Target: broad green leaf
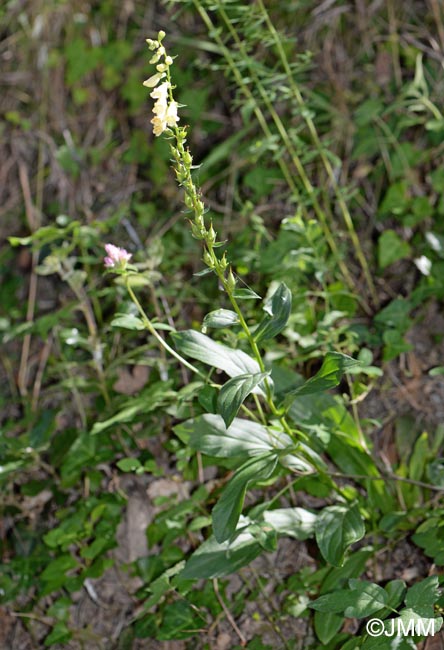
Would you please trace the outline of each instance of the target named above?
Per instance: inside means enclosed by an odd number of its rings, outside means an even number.
[[[76,559],[70,555],[67,554],[61,555],[49,563],[40,576],[41,579],[49,582],[61,580],[60,585],[64,582],[66,572],[78,566],[78,563]]]
[[[341,613],[350,605],[354,602],[354,596],[352,591],[347,589],[342,589],[321,596],[309,604],[309,607],[318,611],[325,613]]]
[[[322,392],[335,387],[339,384],[344,373],[349,369],[360,365],[360,362],[348,356],[338,352],[327,352],[327,353],[320,369],[315,376],[306,381],[304,384],[289,393],[290,396],[299,396]]]
[[[233,377],[245,374],[258,374],[261,370],[257,361],[241,350],[235,350],[214,341],[207,336],[199,332],[192,330],[181,331],[172,334],[176,347],[180,353],[214,367],[224,371],[228,376]],[[253,392],[262,395],[262,391],[257,387]]]
[[[287,323],[291,312],[292,296],[288,287],[282,282],[269,300],[265,304],[264,309],[266,315],[254,333],[254,338],[258,342],[273,338],[279,334],[283,330]]]
[[[412,538],[415,544],[423,548],[426,555],[433,558],[435,564],[439,566],[444,566],[444,523],[442,517],[433,517],[423,522],[417,529]]]
[[[224,384],[219,393],[217,405],[218,407],[218,412],[222,417],[227,428],[231,425],[240,407],[248,395],[267,377],[269,373],[259,373],[255,374],[250,374],[240,375],[231,379]]]
[[[395,625],[395,631],[396,629],[396,624],[392,622],[399,619],[390,619],[385,621],[384,620],[384,625],[379,634],[374,636],[367,636],[362,645],[360,650],[417,650],[417,645],[413,637],[409,636],[399,636],[391,635],[392,625]]]
[[[288,435],[282,431],[240,418],[234,418],[232,423],[227,429],[221,416],[212,414],[204,414],[179,425],[174,428],[176,434],[187,444],[194,449],[210,456],[225,458],[240,456],[257,456],[267,451],[275,451],[281,465],[291,470],[305,473],[313,471],[314,466],[326,468],[325,464],[321,457],[301,442],[296,447]]]
[[[325,612],[315,611],[314,616],[314,626],[316,634],[322,644],[328,644],[342,627],[344,622],[344,617],[329,611]]]
[[[111,327],[119,327],[131,330],[142,330],[146,329],[142,319],[132,314],[121,314],[117,313],[111,323]]]
[[[409,244],[400,238],[394,230],[388,229],[382,233],[378,241],[378,263],[380,268],[384,269],[391,264],[401,259],[408,257],[411,252],[411,248]]]
[[[380,619],[384,619],[396,610],[397,610],[403,601],[407,589],[404,581],[400,580],[393,580],[386,584],[384,588],[387,594],[387,601],[385,607],[375,612],[375,616]]]
[[[375,323],[385,328],[390,327],[395,329],[400,332],[404,332],[408,330],[412,324],[412,320],[410,317],[410,313],[413,308],[412,302],[402,297],[397,297],[390,302],[389,304],[379,311],[374,318]]]
[[[293,508],[284,508],[266,511],[264,514],[264,520],[274,528],[278,534],[284,534],[299,540],[304,540],[313,536],[317,515],[303,508],[295,507]]]
[[[237,314],[233,311],[225,309],[218,309],[207,314],[203,321],[203,326],[202,328],[204,332],[208,328],[223,328],[230,327],[239,323],[239,319]]]
[[[186,579],[206,579],[223,577],[237,571],[242,567],[247,565],[259,555],[263,550],[261,546],[251,533],[246,529],[239,533],[232,542],[226,541],[222,543],[218,543],[214,536],[203,542],[188,560],[180,577]],[[239,523],[240,528],[242,525],[242,517]]]
[[[331,434],[330,440],[326,448],[330,457],[339,468],[345,473],[373,477],[370,481],[363,480],[374,508],[380,509],[384,512],[391,512],[395,507],[392,496],[385,482],[373,480],[381,475],[369,453],[362,450],[362,445],[360,433],[353,419],[346,409],[339,396],[326,393],[291,397],[288,412],[293,421],[304,428],[310,429],[323,424]]]
[[[379,610],[387,604],[388,596],[387,592],[380,586],[366,581],[351,579],[349,583],[350,588],[338,590],[321,596],[310,604],[310,607],[318,611],[326,613],[339,613],[343,612],[346,617],[351,618],[363,618],[370,615]]]
[[[126,472],[133,472],[142,466],[140,462],[137,458],[123,458],[117,462],[117,466],[121,471]]]
[[[276,465],[277,459],[275,455],[268,453],[259,457],[250,459],[239,468],[226,486],[221,497],[212,512],[213,531],[216,540],[220,543],[230,539],[234,536],[241,512],[248,483],[254,480],[263,480],[269,477],[272,473]]]
[[[368,582],[355,579],[350,579],[349,584],[353,598],[352,602],[345,608],[344,613],[347,618],[364,618],[379,610],[387,604],[388,598],[387,592],[381,586]]]
[[[342,566],[345,552],[349,546],[363,537],[365,533],[365,527],[357,506],[355,505],[351,507],[340,505],[335,505],[324,508],[318,517],[315,528],[317,542],[320,550],[325,560],[335,566]]]
[[[422,616],[431,617],[433,614],[433,605],[436,603],[440,596],[439,583],[439,579],[437,575],[433,575],[410,587],[407,592],[405,599],[405,603],[406,607],[414,609],[416,613]]]
[[[201,632],[202,623],[202,619],[199,611],[184,599],[168,604],[163,608],[162,615],[162,623],[159,630],[156,635],[156,639],[161,642],[176,639],[185,639],[195,635]]]
[[[45,638],[44,645],[48,647],[57,643],[59,644],[62,643],[64,644],[72,638],[72,632],[69,630],[64,622],[57,622],[48,636]]]
[[[332,567],[323,581],[321,589],[321,594],[327,593],[335,589],[341,588],[346,584],[348,584],[348,579],[359,577],[364,572],[367,561],[373,555],[372,550],[367,547],[356,551],[347,558],[342,567]]]
[[[178,425],[174,429],[177,435],[192,448],[207,455],[224,458],[240,456],[256,456],[274,450],[281,450],[294,445],[286,433],[269,428],[255,422],[236,417],[227,429],[221,416],[213,414],[204,414]]]

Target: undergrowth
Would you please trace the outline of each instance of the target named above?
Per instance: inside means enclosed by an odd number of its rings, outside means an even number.
[[[1,48],[7,66],[19,48],[26,89],[10,68],[3,79],[4,180],[1,267],[2,397],[0,482],[3,513],[0,574],[4,648],[149,648],[173,640],[197,648],[329,648],[333,650],[414,648],[440,634],[442,606],[440,566],[444,565],[442,329],[439,313],[444,293],[444,174],[442,167],[443,14],[439,4],[397,3],[351,9],[343,3],[310,4],[185,0],[147,7],[33,2],[26,11],[11,3],[0,10],[6,36]]]

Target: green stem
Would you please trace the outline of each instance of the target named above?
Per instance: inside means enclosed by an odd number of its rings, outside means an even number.
[[[190,363],[174,350],[159,334],[152,324],[136,296],[130,285],[129,279],[128,275],[125,280],[126,288],[132,300],[136,306],[140,314],[142,320],[146,328],[156,339],[163,348],[183,365],[193,372],[205,379],[205,375],[198,369]]]

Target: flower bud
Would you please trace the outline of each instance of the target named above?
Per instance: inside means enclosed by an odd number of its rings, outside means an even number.
[[[207,241],[212,244],[214,244],[216,240],[217,235],[213,228],[213,225],[211,224],[209,229],[207,237]]]
[[[234,289],[236,285],[236,280],[233,274],[231,269],[230,269],[226,283],[227,291],[232,292]]]
[[[203,260],[206,266],[207,266],[210,268],[214,268],[214,262],[212,257],[209,252],[205,249],[203,255]]]

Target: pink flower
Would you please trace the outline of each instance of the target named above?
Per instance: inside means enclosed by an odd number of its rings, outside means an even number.
[[[125,269],[127,262],[132,258],[132,254],[128,253],[125,249],[117,247],[112,244],[105,244],[105,250],[107,255],[104,259],[104,264],[106,268],[112,268]]]

